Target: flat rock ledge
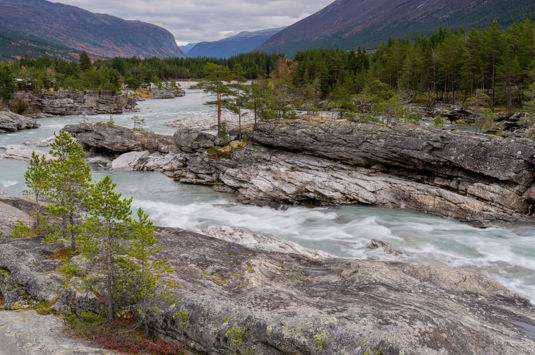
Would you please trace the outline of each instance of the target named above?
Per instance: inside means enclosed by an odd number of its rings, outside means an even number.
[[[33,311],[10,312],[4,311],[0,311],[0,355],[44,355],[48,354],[61,355],[70,355],[74,354],[85,355],[92,355],[115,354],[115,352],[111,352],[88,343],[67,336],[62,330],[65,326],[64,321],[57,317],[52,315],[40,315]]]
[[[54,116],[77,115],[119,114],[125,112],[136,110],[136,99],[125,95],[116,95],[112,92],[96,91],[70,92],[63,92],[42,94],[38,94],[22,91],[17,91],[13,96],[9,104],[12,109],[16,109],[16,107],[21,105],[25,106],[25,115],[38,118]]]
[[[156,321],[151,324],[152,329],[167,340],[183,341],[191,350],[201,354],[374,354],[378,352],[384,355],[413,354],[533,354],[535,347],[535,307],[527,300],[511,292],[487,277],[459,269],[423,266],[411,263],[348,259],[317,253],[265,235],[252,235],[248,230],[220,227],[207,230],[217,238],[173,228],[158,228],[156,232],[162,249],[162,257],[170,261],[174,272],[168,277],[181,286],[175,290],[178,299],[176,304],[161,311]],[[101,312],[103,308],[96,296],[80,287],[80,279],[68,279],[59,271],[60,261],[46,258],[62,247],[40,243],[38,238],[20,239],[0,238],[0,294],[6,309],[23,308],[25,304],[43,301],[53,303],[53,310],[60,313],[78,310]],[[9,320],[12,313],[5,313],[8,318],[0,314],[0,335],[18,326]],[[11,206],[27,207],[27,200],[18,204],[15,197],[8,201]],[[40,348],[38,354],[57,354],[56,349]],[[187,313],[189,320],[172,317],[179,311]],[[58,334],[58,349],[64,349],[63,338]],[[43,327],[56,320],[45,318]],[[49,326],[57,331],[57,324]]]
[[[533,140],[518,138],[504,138],[488,135],[421,127],[408,124],[387,125],[341,121],[324,121],[311,119],[282,122],[260,122],[250,136],[252,141],[245,146],[233,141],[221,160],[206,152],[210,147],[220,145],[219,140],[207,133],[190,128],[180,128],[173,137],[155,136],[143,136],[123,127],[85,124],[66,126],[66,130],[74,136],[90,154],[118,158],[115,168],[144,171],[159,171],[176,180],[187,183],[213,186],[216,190],[235,193],[242,202],[268,206],[291,205],[342,205],[363,204],[391,208],[404,208],[459,220],[480,227],[518,223],[533,223],[535,210],[535,145]]]
[[[0,111],[0,133],[14,132],[22,130],[29,129],[38,128],[40,124],[37,124],[35,120],[26,117],[9,111]]]

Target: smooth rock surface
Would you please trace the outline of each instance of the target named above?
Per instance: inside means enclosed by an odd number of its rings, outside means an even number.
[[[0,133],[11,132],[15,132],[21,130],[29,129],[38,128],[39,126],[36,121],[30,118],[8,111],[0,111]]]
[[[133,168],[138,162],[141,159],[148,157],[149,153],[150,152],[146,151],[141,152],[131,152],[123,154],[111,162],[111,166],[112,170],[133,170]]]
[[[12,312],[0,311],[0,355],[71,355],[75,354],[86,355],[92,355],[115,354],[115,353],[81,341],[68,336],[63,332],[65,326],[64,321],[57,317],[52,315],[39,315],[34,311]]]
[[[174,271],[170,278],[181,285],[175,292],[180,299],[175,306],[162,312],[152,327],[161,335],[186,342],[190,348],[202,353],[234,354],[247,352],[257,354],[312,354],[318,352],[328,354],[372,354],[379,350],[383,354],[530,354],[535,348],[535,337],[528,331],[535,323],[535,308],[526,300],[514,294],[487,277],[458,269],[423,266],[409,263],[333,258],[310,258],[294,253],[284,253],[255,249],[179,229],[159,228],[157,232],[163,257],[171,262]],[[37,300],[47,299],[61,291],[63,278],[56,274],[54,261],[45,259],[42,255],[53,251],[51,246],[42,244],[36,238],[23,240],[0,239],[0,267],[9,272],[11,282]],[[82,307],[84,298],[78,303],[79,293],[75,292],[66,297],[70,302],[62,306]],[[187,322],[172,316],[180,310],[187,313],[189,318]],[[243,335],[236,343],[232,329],[240,331]],[[6,285],[6,279],[1,279],[0,285]]]
[[[53,158],[50,154],[35,150],[24,145],[8,145],[0,147],[0,149],[4,149],[4,153],[0,154],[0,159],[8,159],[24,161],[30,161],[33,153],[37,153],[38,154],[43,155],[49,160]]]

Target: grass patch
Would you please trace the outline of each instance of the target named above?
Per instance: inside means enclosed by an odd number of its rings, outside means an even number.
[[[66,316],[65,319],[69,326],[68,333],[80,339],[84,339],[97,344],[106,349],[126,354],[138,354],[169,355],[184,354],[183,346],[170,342],[166,342],[160,339],[149,339],[145,337],[143,332],[139,325],[132,321],[125,320],[115,321],[110,324],[104,316],[91,312],[82,312],[78,315],[74,315]]]

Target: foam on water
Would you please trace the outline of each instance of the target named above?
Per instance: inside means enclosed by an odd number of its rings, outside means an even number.
[[[246,227],[254,231],[272,234],[310,248],[320,249],[339,256],[388,260],[401,259],[433,265],[446,265],[466,268],[487,274],[502,284],[535,302],[535,227],[529,226],[505,229],[501,228],[479,229],[450,220],[403,210],[391,210],[369,207],[316,208],[294,207],[284,209],[239,205],[232,195],[217,193],[208,187],[180,184],[159,173],[135,172],[109,172],[93,166],[93,174],[96,181],[106,175],[111,175],[124,195],[134,197],[134,207],[141,207],[151,214],[157,225],[184,228],[200,232],[203,227],[211,225],[225,225]],[[187,97],[170,100],[146,101],[139,103],[141,112],[114,116],[115,123],[131,127],[131,117],[137,115],[144,118],[149,128],[157,133],[172,134],[175,129],[165,126],[165,122],[207,113],[210,109],[202,104],[206,97],[201,91],[188,91]],[[65,125],[82,121],[104,121],[109,119],[109,114],[85,118],[81,116],[41,119],[39,129],[0,135],[0,146],[10,144],[21,144],[26,141],[49,137]],[[23,178],[27,163],[0,159],[0,185],[10,193],[17,194],[24,190]],[[387,254],[380,250],[370,250],[366,247],[371,239],[380,239],[404,254],[400,257]]]

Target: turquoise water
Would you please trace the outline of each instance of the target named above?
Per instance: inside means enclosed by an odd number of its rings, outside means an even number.
[[[361,206],[334,208],[315,208],[293,207],[282,210],[237,204],[232,195],[217,193],[208,187],[187,185],[176,182],[159,173],[142,172],[106,171],[94,166],[93,173],[95,180],[110,174],[123,194],[134,197],[134,205],[146,209],[158,225],[184,228],[196,231],[211,225],[226,225],[246,227],[255,231],[269,233],[311,248],[320,249],[343,257],[372,258],[386,260],[405,260],[434,265],[446,265],[460,267],[481,272],[492,277],[511,289],[535,302],[535,226],[504,228],[479,229],[450,220],[403,210],[393,210]],[[149,129],[157,133],[172,134],[175,129],[165,126],[166,122],[177,120],[211,112],[211,108],[203,105],[206,98],[202,92],[189,90],[186,97],[169,100],[150,100],[139,103],[140,112],[113,116],[114,121],[119,125],[132,126],[132,117],[137,115],[145,119]],[[109,115],[87,117],[73,116],[38,120],[42,128],[10,134],[0,135],[0,146],[11,144],[20,144],[31,139],[46,138],[67,124],[89,121],[109,121]],[[26,163],[0,159],[0,186],[12,193],[19,193],[24,189],[23,180]],[[377,250],[370,250],[366,247],[371,239],[378,239],[386,242],[403,254],[399,258]]]

